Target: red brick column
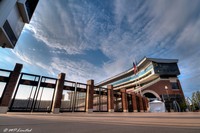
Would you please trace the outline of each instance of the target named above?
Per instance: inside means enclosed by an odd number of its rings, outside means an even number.
[[[108,85],[107,87],[108,91],[107,93],[108,99],[108,112],[114,112],[114,100],[113,87],[112,85]]]
[[[149,101],[147,97],[144,99],[146,99],[146,103],[147,111],[149,111]]]
[[[127,98],[126,89],[122,89],[120,90],[122,97],[122,102],[123,112],[128,112],[128,107]]]
[[[64,85],[65,77],[65,73],[60,73],[58,76],[58,80],[56,86],[55,94],[53,103],[52,112],[55,113],[59,113],[60,112],[61,102],[63,89]]]
[[[140,94],[137,94],[139,100],[139,104],[138,102],[140,108],[140,112],[144,112],[143,104],[142,97]]]
[[[132,94],[132,102],[133,108],[133,112],[138,112],[137,108],[137,104],[136,95],[133,91],[131,94]]]
[[[5,88],[0,101],[0,113],[6,113],[8,109],[9,104],[11,100],[12,95],[17,84],[18,79],[20,75],[23,65],[22,64],[18,64],[18,63],[16,64],[14,69],[10,75],[9,80]]]
[[[87,90],[86,105],[86,112],[93,112],[93,101],[94,87],[94,80],[88,80],[87,83]]]
[[[146,97],[142,97],[143,105],[144,112],[145,111],[147,111],[147,101]]]

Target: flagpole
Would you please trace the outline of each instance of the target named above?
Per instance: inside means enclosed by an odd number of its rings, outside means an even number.
[[[139,93],[142,95],[140,82],[139,78],[139,74],[137,69],[137,77],[138,79],[137,80],[139,88]]]
[[[134,69],[134,74],[137,76],[135,77],[139,79],[136,79],[136,89],[138,84],[139,86],[139,93],[142,95],[140,82],[138,72],[137,63],[136,65],[136,61],[135,59],[133,63]],[[137,82],[138,82],[138,83],[137,84]]]

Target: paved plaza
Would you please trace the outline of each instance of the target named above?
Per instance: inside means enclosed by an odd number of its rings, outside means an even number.
[[[0,133],[30,132],[33,133],[200,133],[200,112],[176,113],[104,113],[62,113],[58,114],[42,113],[14,113],[0,114]]]

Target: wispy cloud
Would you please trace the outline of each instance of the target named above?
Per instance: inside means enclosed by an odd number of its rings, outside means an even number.
[[[97,82],[126,70],[132,67],[132,60],[138,60],[145,56],[161,58],[178,58],[181,72],[180,78],[184,89],[189,96],[191,87],[196,91],[200,85],[199,79],[200,69],[200,63],[198,58],[200,57],[200,8],[200,0],[195,0],[191,1],[187,0],[167,0],[163,1],[159,0],[144,1],[146,0],[123,1],[119,0],[109,1],[53,1],[41,0],[30,24],[26,25],[18,45],[12,53],[20,60],[26,63],[27,67],[35,67],[34,70],[56,76],[60,72],[65,72],[68,80],[72,80],[84,82],[88,79],[93,79]],[[106,61],[102,60],[101,64],[96,61],[90,62],[82,56],[93,56],[89,58],[99,59],[95,53],[92,55],[88,53],[92,51],[101,51],[103,58],[107,58]]]
[[[36,12],[36,16],[32,20],[31,25],[26,25],[25,30],[30,30],[38,41],[42,41],[51,48],[55,48],[59,50],[65,50],[67,54],[81,54],[85,50],[96,49],[101,41],[103,36],[105,36],[102,31],[105,27],[105,24],[99,22],[98,19],[105,18],[103,19],[109,20],[106,15],[100,12],[94,12],[95,7],[83,2],[78,3],[74,2],[55,2],[51,3],[51,1],[47,6],[45,1],[41,1]],[[52,8],[54,10],[52,13]]]
[[[196,58],[200,57],[200,46],[198,43],[200,42],[199,23],[200,18],[199,9],[200,1],[193,1],[192,3],[189,1],[160,1],[154,0],[152,1],[133,1],[136,3],[132,4],[127,2],[116,1],[114,5],[115,5],[115,15],[117,27],[114,31],[112,31],[102,44],[101,47],[105,54],[113,59],[113,63],[107,64],[105,68],[109,68],[109,64],[115,68],[116,64],[119,69],[110,69],[110,73],[116,73],[121,71],[120,67],[125,70],[129,64],[134,58],[138,59],[146,55],[147,56],[160,58],[179,58],[179,65],[181,72],[181,81],[183,85],[183,89],[191,88],[191,85],[195,91],[198,89],[199,84],[197,80],[193,80],[200,74],[200,69],[196,67],[200,65],[200,61]],[[125,61],[122,63],[116,63],[121,61],[121,60]],[[188,95],[192,93],[191,92],[186,94]]]

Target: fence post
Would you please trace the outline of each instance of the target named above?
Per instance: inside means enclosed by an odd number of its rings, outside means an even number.
[[[18,62],[15,66],[14,70],[11,73],[9,77],[9,78],[8,82],[3,92],[2,96],[0,100],[0,113],[7,113],[9,104],[11,100],[12,95],[17,84],[18,79],[20,75],[21,71],[23,67],[23,65],[22,64],[18,64]]]
[[[60,73],[58,76],[58,80],[56,86],[55,94],[53,102],[52,111],[54,113],[59,113],[60,112],[61,102],[63,89],[64,85],[65,77],[65,73]]]
[[[94,80],[88,80],[87,83],[87,90],[86,105],[86,112],[89,112],[87,113],[92,112],[93,112],[93,101],[94,87]]]
[[[122,100],[123,112],[128,112],[128,107],[127,98],[126,89],[125,88],[120,90],[122,96]]]
[[[108,112],[114,112],[114,100],[113,87],[112,85],[108,85],[107,87],[108,91],[107,93],[108,99]]]

